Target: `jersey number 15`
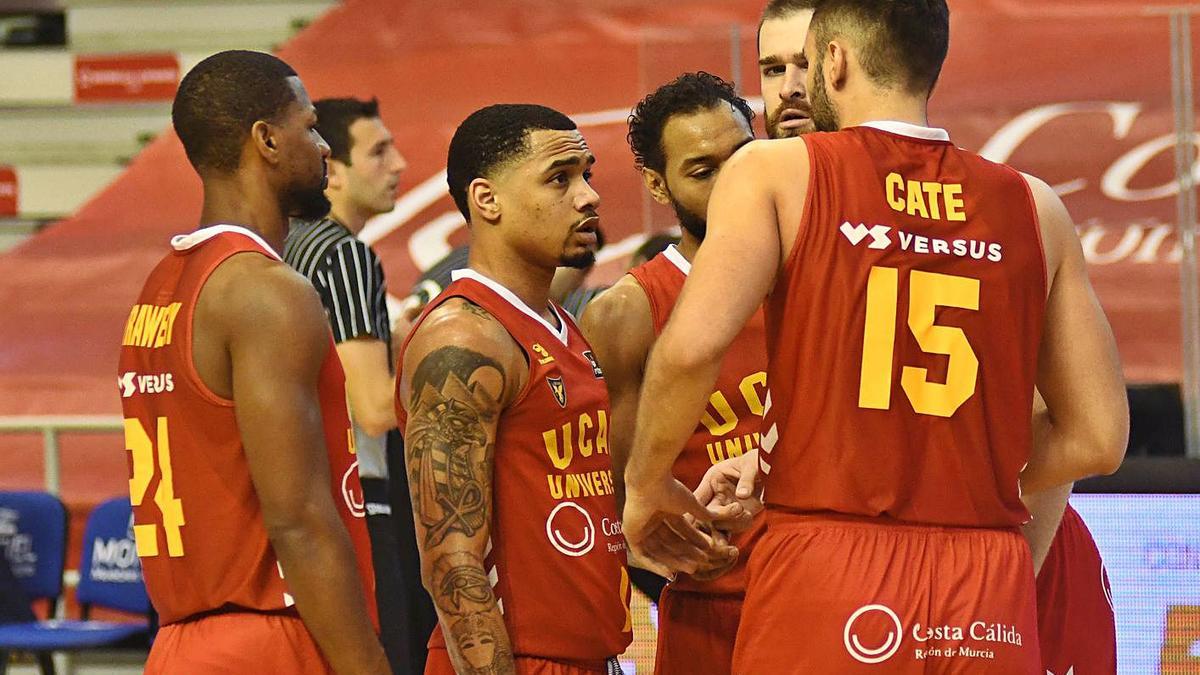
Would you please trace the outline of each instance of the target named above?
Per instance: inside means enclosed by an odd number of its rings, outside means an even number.
[[[901,386],[915,411],[922,414],[950,418],[976,391],[979,366],[978,358],[961,328],[934,324],[937,307],[950,307],[975,311],[979,309],[980,281],[972,278],[913,270],[909,278],[909,308],[907,324],[921,349],[928,354],[940,354],[949,356],[945,383],[929,382],[927,368],[904,366],[901,373]],[[859,397],[859,408],[884,410],[890,409],[898,300],[898,269],[874,265],[870,272],[867,288],[867,298]]]

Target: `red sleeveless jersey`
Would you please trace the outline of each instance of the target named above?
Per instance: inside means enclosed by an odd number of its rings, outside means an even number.
[[[279,611],[294,605],[266,532],[235,417],[234,402],[217,396],[201,381],[192,358],[192,323],[197,297],[211,273],[232,255],[249,252],[280,259],[253,231],[223,224],[172,239],[173,250],[154,268],[127,320],[119,360],[119,380],[129,461],[135,537],[148,593],[164,625],[211,611]],[[352,539],[370,613],[375,621],[374,578],[341,366],[331,341],[320,373],[319,395],[335,503]]]
[[[512,403],[501,412],[495,443],[491,532],[485,562],[515,655],[576,662],[594,662],[621,654],[632,640],[625,544],[616,508],[608,443],[609,399],[602,373],[585,339],[566,311],[552,304],[560,326],[555,328],[502,285],[470,269],[455,271],[454,281],[418,319],[408,337],[435,307],[458,296],[488,311],[504,327],[525,353],[530,367],[527,384]],[[401,429],[406,427],[408,412],[400,400],[395,406]],[[441,630],[435,630],[429,646],[446,648]]]
[[[1024,178],[1014,170],[953,146],[944,131],[885,121],[838,132],[805,136],[812,171],[802,226],[766,304],[770,394],[760,459],[766,476],[765,499],[769,505],[788,509],[889,517],[907,522],[957,526],[1007,527],[1026,522],[1028,514],[1019,498],[1018,477],[1030,454],[1032,398],[1047,288],[1036,206]]]
[[[767,361],[763,312],[756,312],[734,341],[723,360],[716,384],[703,416],[673,466],[673,475],[690,488],[697,486],[705,473],[712,465],[731,457],[739,456],[760,447],[760,430],[766,394],[766,369]],[[650,305],[655,335],[661,335],[681,292],[691,266],[674,245],[662,253],[629,272],[646,293]],[[751,547],[761,534],[764,520],[759,518],[752,529],[734,536],[731,542],[740,548],[739,562],[733,570],[712,581],[697,581],[681,573],[674,583],[679,590],[715,593],[744,593],[746,585],[745,570]]]

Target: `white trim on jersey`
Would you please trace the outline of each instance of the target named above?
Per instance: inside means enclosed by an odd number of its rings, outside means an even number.
[[[690,275],[691,264],[680,252],[675,244],[670,244],[663,252],[664,256],[672,263],[686,276]]]
[[[173,236],[170,242],[174,250],[182,251],[192,248],[222,233],[231,233],[243,235],[251,239],[263,248],[273,257],[281,261],[283,260],[276,251],[256,233],[244,227],[230,224],[219,224],[200,229],[188,234],[184,234]]]
[[[948,142],[951,138],[945,129],[920,126],[908,123],[890,120],[868,121],[859,125],[895,134],[919,139]]]
[[[472,269],[453,270],[451,276],[454,281],[464,278],[472,279],[488,287],[518,310],[541,324],[557,339],[564,345],[568,344],[567,323],[552,302],[549,306],[550,311],[556,316],[559,325],[557,328],[553,326],[539,313],[533,310],[514,293],[498,282]]]

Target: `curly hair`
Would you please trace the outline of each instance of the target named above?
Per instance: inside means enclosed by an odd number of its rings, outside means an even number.
[[[754,113],[749,104],[736,93],[732,85],[716,75],[701,71],[683,74],[671,82],[660,87],[637,103],[629,117],[627,139],[639,169],[647,168],[661,172],[665,167],[665,159],[662,146],[662,134],[667,123],[673,116],[711,109],[724,102],[729,104],[744,117],[748,124],[752,123]]]

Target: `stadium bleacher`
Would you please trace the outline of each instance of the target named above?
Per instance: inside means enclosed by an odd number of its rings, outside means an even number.
[[[30,0],[0,6],[0,161],[10,174],[15,208],[4,208],[5,176],[0,171],[0,251],[19,243],[41,224],[67,216],[116,178],[131,159],[169,125],[169,106],[175,83],[192,65],[211,53],[233,47],[271,51],[332,6],[332,0],[269,1],[185,0],[171,3],[82,0],[43,2]]]

